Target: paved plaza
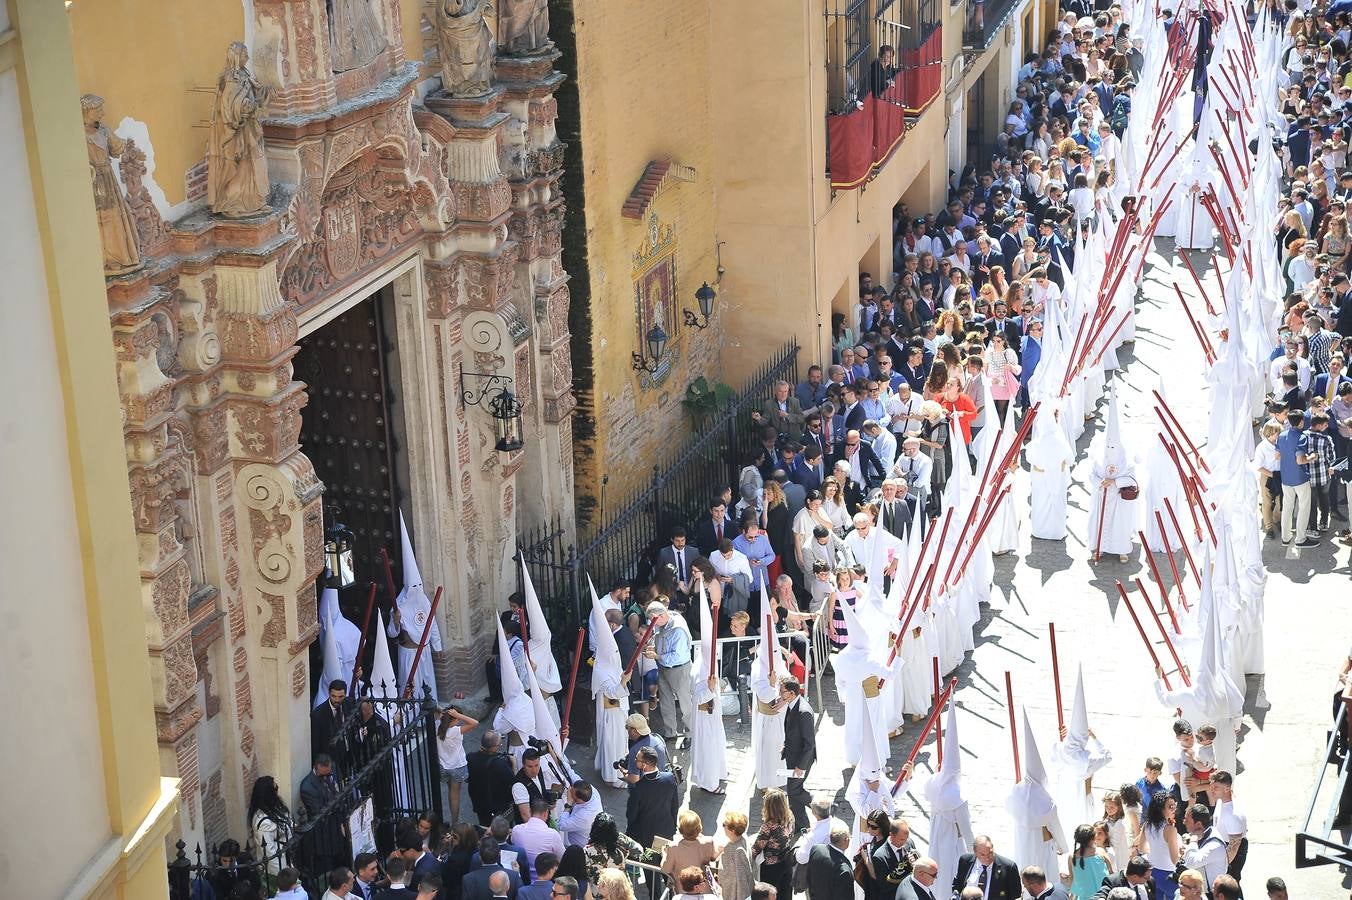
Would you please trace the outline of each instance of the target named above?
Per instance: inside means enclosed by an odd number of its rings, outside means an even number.
[[[1124,564],[1107,555],[1097,566],[1089,563],[1085,447],[1104,422],[1106,398],[1079,444],[1081,454],[1069,500],[1069,537],[1063,542],[1031,541],[1025,523],[1018,552],[996,559],[996,584],[1004,598],[984,610],[973,652],[956,672],[964,790],[976,832],[991,834],[999,851],[1013,848],[1012,822],[1003,805],[1014,780],[1004,688],[1004,672],[1011,672],[1016,704],[1027,708],[1044,760],[1057,736],[1047,625],[1055,622],[1067,718],[1077,665],[1083,665],[1090,726],[1113,754],[1113,761],[1095,777],[1095,794],[1139,778],[1147,755],[1167,756],[1173,744],[1170,714],[1156,701],[1151,662],[1116,592],[1114,580],[1140,577],[1149,583],[1149,569],[1139,556]],[[1352,879],[1333,867],[1295,870],[1294,833],[1303,815],[1326,737],[1330,701],[1339,666],[1352,638],[1352,616],[1348,616],[1349,547],[1328,537],[1320,547],[1288,561],[1278,543],[1265,543],[1265,559],[1270,572],[1266,596],[1266,676],[1248,678],[1237,794],[1248,810],[1250,847],[1244,879],[1252,896],[1261,897],[1262,882],[1273,874],[1285,878],[1294,897],[1346,898]],[[1155,435],[1150,390],[1166,380],[1169,403],[1200,445],[1204,439],[1209,400],[1199,352],[1172,289],[1171,241],[1159,240],[1149,262],[1138,309],[1136,341],[1121,348],[1118,387],[1128,452],[1142,455]],[[752,783],[751,726],[727,717],[730,779],[726,796],[692,789],[687,801],[713,833],[724,809],[749,810],[754,831],[760,809]],[[829,676],[824,683],[825,710],[818,710],[818,759],[806,786],[815,793],[834,794],[841,802],[854,762],[843,757],[843,713]],[[919,800],[934,752],[932,738],[919,755],[913,793],[899,799],[919,844],[928,841],[927,816]],[[911,749],[919,724],[891,742],[893,772]],[[626,793],[601,786],[605,807],[623,822]],[[592,776],[590,748],[576,746],[570,754],[580,775]],[[1208,290],[1218,297],[1214,273],[1209,273]],[[1194,598],[1196,585],[1185,581]]]

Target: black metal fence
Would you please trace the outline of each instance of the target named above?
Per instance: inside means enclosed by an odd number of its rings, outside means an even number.
[[[741,466],[760,438],[749,413],[771,396],[774,383],[781,379],[797,383],[799,344],[790,339],[750,377],[741,392],[732,396],[715,415],[707,416],[694,441],[663,464],[655,465],[650,483],[632,494],[617,512],[602,519],[599,530],[579,548],[567,542],[561,521],[524,533],[520,549],[557,640],[561,659],[571,653],[570,638],[583,622],[590,603],[586,580],[589,575],[602,593],[618,578],[628,578],[639,584],[651,581],[656,553],[674,525],[692,525],[707,508],[707,502],[719,489],[736,484]]]
[[[248,881],[272,896],[276,873],[285,866],[299,870],[303,887],[316,899],[324,892],[327,873],[338,866],[350,866],[356,854],[369,851],[385,856],[395,848],[396,832],[401,823],[414,823],[423,813],[432,812],[445,822],[436,736],[438,708],[425,689],[423,698],[364,698],[330,742],[327,752],[336,765],[328,783],[307,786],[322,805],[317,809],[306,810],[307,784],[301,783],[302,801],[295,805],[287,839],[277,847],[258,846],[250,839],[242,840],[243,848],[225,847],[239,855],[224,854],[218,845],[205,854],[199,845],[190,859],[184,842],[178,842],[176,857],[168,866],[171,900],[195,900],[207,896],[225,896],[220,889]]]

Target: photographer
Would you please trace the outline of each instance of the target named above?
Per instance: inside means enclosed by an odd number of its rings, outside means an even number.
[[[625,726],[629,742],[628,752],[623,766],[619,766],[625,779],[631,784],[637,781],[639,777],[636,760],[639,751],[646,748],[653,750],[657,759],[656,768],[667,772],[670,768],[669,756],[664,740],[660,735],[652,734],[648,722],[642,714],[633,713],[626,719]]]
[[[542,770],[541,751],[534,746],[530,746],[522,753],[522,765],[511,785],[511,802],[515,809],[517,817],[517,824],[526,823],[531,817],[531,805],[533,801],[542,800],[552,804],[557,794],[547,782]]]
[[[1183,868],[1196,870],[1204,875],[1207,884],[1213,884],[1216,878],[1226,873],[1228,865],[1227,854],[1227,842],[1222,836],[1215,834],[1212,828],[1212,814],[1204,804],[1196,803],[1188,807],[1183,821],[1188,834],[1181,864]]]
[[[514,776],[511,763],[507,755],[502,752],[500,734],[493,729],[484,733],[481,739],[481,749],[467,755],[468,783],[468,793],[480,826],[485,828],[489,826],[494,816],[508,810],[512,805],[512,792]]]
[[[890,821],[887,838],[873,851],[871,859],[875,880],[876,898],[891,897],[900,883],[911,874],[911,866],[919,857],[906,819],[898,817]]]
[[[637,778],[631,783],[626,809],[627,820],[626,833],[645,848],[650,848],[654,837],[673,835],[676,831],[681,792],[674,775],[667,771],[659,771],[657,753],[650,747],[645,747],[636,754]]]
[[[568,790],[563,813],[558,817],[557,826],[564,837],[565,844],[569,846],[586,846],[594,821],[602,810],[602,801],[589,782],[582,780],[574,782]]]

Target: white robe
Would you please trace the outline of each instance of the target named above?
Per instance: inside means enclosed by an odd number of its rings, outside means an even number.
[[[1060,822],[1055,802],[1043,784],[1025,777],[1012,790],[1005,805],[1015,823],[1015,844],[1013,858],[1019,867],[1038,866],[1048,873],[1058,873],[1058,850],[1065,851],[1069,849]]]
[[[1132,554],[1142,504],[1137,499],[1128,501],[1121,497],[1120,489],[1129,485],[1138,485],[1130,463],[1118,469],[1103,466],[1099,460],[1095,460],[1091,470],[1092,476],[1090,483],[1091,499],[1087,545],[1091,553],[1098,549],[1105,554]],[[1099,541],[1100,516],[1102,520],[1103,538]],[[1106,479],[1112,480],[1106,488],[1101,482]]]
[[[431,607],[430,603],[419,585],[414,588],[412,597],[408,590],[400,594],[397,602],[401,616],[402,628],[416,644],[421,638]],[[413,682],[415,696],[421,697],[424,684],[433,700],[438,700],[436,679],[432,658],[432,651],[440,652],[443,647],[438,624],[433,617],[427,644],[418,662],[418,670]],[[405,647],[401,641],[398,650],[399,685],[398,690],[401,695],[409,677],[417,651],[416,647]],[[391,618],[386,631],[393,638],[398,638],[401,630]]]
[[[594,675],[592,688],[595,696],[596,714],[596,751],[594,763],[602,780],[613,786],[621,785],[622,780],[612,764],[626,757],[628,750],[628,743],[625,722],[629,712],[628,692],[618,677],[608,677],[601,681]],[[607,704],[607,700],[614,701],[617,705]]]
[[[715,791],[728,776],[726,753],[727,743],[722,715],[718,661],[714,660],[715,684],[713,690],[708,687],[708,677],[710,650],[702,640],[695,648],[697,655],[691,668],[695,709],[692,715],[690,780],[693,785],[708,791]]]
[[[1074,452],[1063,431],[1057,423],[1049,423],[1044,427],[1035,423],[1034,431],[1040,431],[1028,445],[1025,454],[1030,467],[1029,488],[1031,506],[1030,531],[1032,537],[1047,540],[1063,540],[1067,533],[1066,522],[1067,494],[1071,478],[1070,465],[1074,458]]]
[[[762,711],[761,704],[774,705],[779,700],[777,685],[772,685],[766,675],[759,675],[754,668],[749,685],[753,702],[753,722],[752,745],[755,755],[755,783],[757,788],[784,787],[787,783],[786,769],[782,758],[785,736],[784,714],[782,710],[769,713]],[[786,662],[776,666],[776,678],[788,671]]]

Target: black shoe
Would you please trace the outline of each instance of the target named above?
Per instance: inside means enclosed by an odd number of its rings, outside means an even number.
[[[1297,543],[1295,546],[1302,549],[1311,548],[1319,546],[1320,542],[1317,538],[1307,537],[1307,538]]]

